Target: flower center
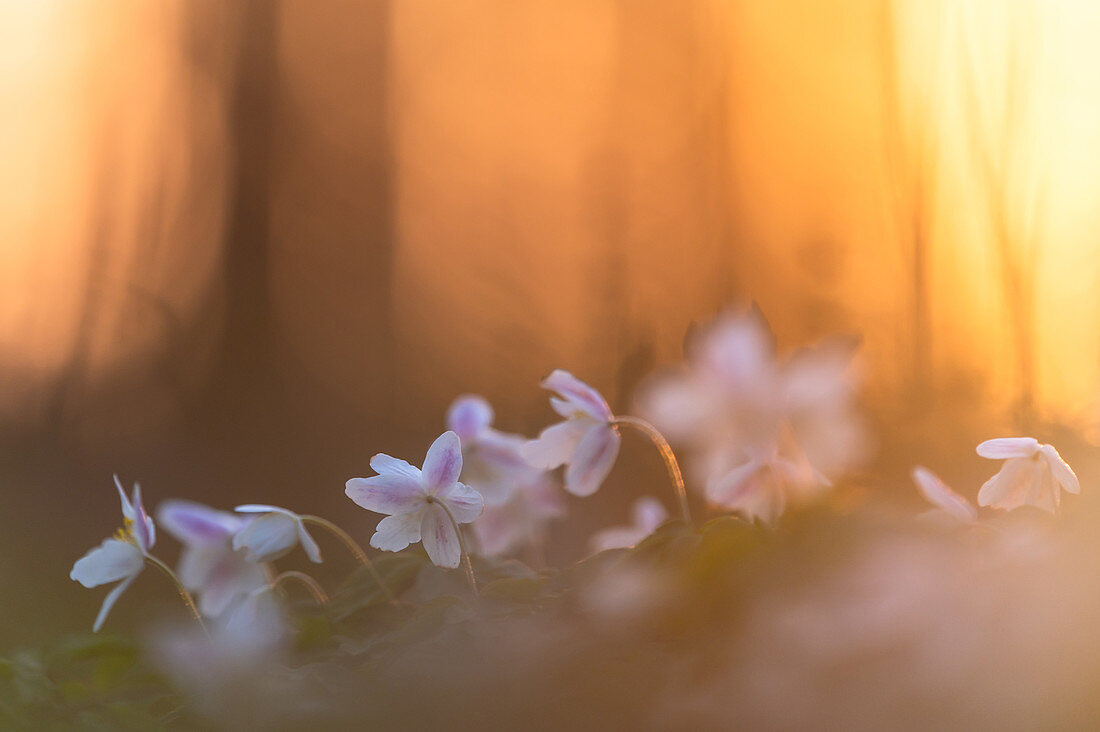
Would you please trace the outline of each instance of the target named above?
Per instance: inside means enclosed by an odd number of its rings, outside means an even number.
[[[136,545],[138,544],[134,536],[133,531],[134,520],[128,518],[124,518],[124,525],[118,529],[116,531],[113,538]]]

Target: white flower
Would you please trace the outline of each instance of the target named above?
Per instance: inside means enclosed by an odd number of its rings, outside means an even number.
[[[750,451],[751,457],[744,463],[725,473],[720,473],[706,484],[706,496],[708,501],[742,514],[750,520],[756,519],[769,524],[776,521],[790,502],[805,502],[831,485],[826,479],[817,473],[795,446],[789,447],[786,455],[782,454],[778,446],[771,445],[763,449]]]
[[[113,477],[121,499],[124,527],[118,530],[114,538],[107,539],[98,547],[92,549],[75,563],[69,577],[89,588],[112,582],[120,582],[106,596],[93,626],[93,633],[99,630],[113,606],[144,568],[145,558],[155,542],[155,526],[153,520],[146,514],[142,501],[140,488],[135,482],[132,501],[128,499],[117,476]]]
[[[483,514],[473,525],[481,553],[490,556],[499,556],[513,553],[525,545],[538,545],[543,541],[550,521],[565,515],[565,503],[557,485],[546,472],[536,471],[535,478],[519,482],[506,503],[495,505],[487,505]]]
[[[605,529],[595,534],[591,542],[593,550],[597,552],[610,549],[632,547],[655,531],[668,517],[668,512],[658,500],[649,495],[635,500],[631,512],[632,521],[630,525]]]
[[[234,550],[232,544],[234,536],[246,526],[248,521],[241,517],[200,504],[183,500],[170,500],[159,504],[157,511],[157,519],[161,526],[184,545],[176,572],[185,588],[195,593],[199,608],[203,615],[213,618],[221,615],[235,599],[267,584],[264,567],[248,560],[244,552]]]
[[[429,557],[438,567],[457,568],[461,558],[461,543],[451,519],[458,524],[471,523],[483,512],[484,500],[478,492],[458,481],[462,468],[462,453],[460,439],[454,431],[447,431],[435,440],[427,452],[421,470],[404,461],[384,454],[373,456],[369,465],[380,474],[367,478],[353,478],[346,482],[346,495],[358,505],[368,510],[388,515],[379,524],[370,542],[371,546],[384,551],[399,551],[411,544],[422,540]]]
[[[262,514],[251,521],[233,537],[233,546],[234,550],[243,550],[250,561],[262,563],[272,561],[288,553],[299,543],[311,561],[318,563],[322,562],[321,552],[317,544],[305,527],[302,516],[284,508],[262,504],[248,504],[235,507],[236,512]]]
[[[1010,510],[1027,504],[1052,513],[1059,507],[1062,489],[1075,494],[1080,493],[1080,486],[1077,476],[1050,444],[1042,444],[1030,437],[1015,438],[998,438],[985,441],[976,448],[980,456],[991,459],[1002,459],[1006,461],[1000,471],[982,486],[978,495],[978,505]]]
[[[962,523],[974,523],[978,517],[977,509],[965,498],[952,489],[931,471],[922,466],[915,466],[911,473],[913,481],[924,498],[937,509],[924,515],[943,516]]]
[[[598,489],[610,471],[617,457],[621,440],[618,430],[612,423],[614,416],[607,403],[597,391],[567,372],[559,369],[552,372],[542,383],[543,388],[556,392],[557,396],[550,399],[552,407],[565,420],[542,431],[538,438],[527,442],[522,449],[522,455],[534,467],[550,470],[566,463],[565,489],[576,496],[589,496]]]
[[[755,307],[744,314],[723,314],[689,345],[686,365],[678,371],[658,378],[642,393],[639,410],[671,439],[693,447],[692,473],[707,486],[708,499],[755,517],[773,520],[785,509],[788,500],[809,497],[832,484],[826,476],[842,473],[858,463],[865,451],[865,437],[854,406],[855,380],[851,374],[852,340],[835,338],[781,360],[777,357],[773,335],[760,312]]]

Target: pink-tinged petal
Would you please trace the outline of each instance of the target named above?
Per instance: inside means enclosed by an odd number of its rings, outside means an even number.
[[[977,509],[966,499],[953,490],[930,470],[921,466],[913,467],[911,475],[913,480],[923,497],[930,503],[962,522],[967,523],[975,521],[978,516]]]
[[[426,491],[420,483],[402,475],[391,473],[365,478],[353,478],[346,482],[345,493],[354,503],[367,510],[389,515],[407,513],[416,509],[425,499]]]
[[[729,389],[740,392],[772,386],[770,382],[775,378],[775,339],[765,319],[758,309],[754,308],[745,314],[729,314],[721,317],[707,332],[701,344],[697,359],[704,367],[721,378]]]
[[[296,525],[298,540],[309,559],[315,563],[322,563],[322,556],[318,545],[306,528],[303,521],[297,520]]]
[[[370,467],[378,473],[382,475],[399,475],[418,482],[421,482],[421,470],[410,464],[406,461],[381,453],[373,456],[370,461]]]
[[[437,498],[447,505],[457,523],[462,524],[470,523],[480,516],[484,508],[484,500],[480,493],[463,483],[455,483],[450,487],[443,490]]]
[[[462,456],[461,443],[457,433],[448,430],[438,437],[430,447],[425,458],[422,471],[424,485],[433,494],[442,488],[448,487],[459,479],[462,467]]]
[[[161,502],[157,509],[157,520],[173,537],[182,543],[192,545],[222,545],[244,526],[244,520],[228,512],[215,509],[192,501],[173,499]]]
[[[421,526],[424,509],[413,512],[386,517],[378,523],[375,534],[370,539],[370,546],[381,550],[394,552],[402,550],[411,544],[421,540]]]
[[[297,519],[280,512],[270,512],[256,518],[235,535],[232,547],[237,550],[243,550],[250,561],[259,562],[267,562],[272,561],[288,553],[298,541]]]
[[[155,525],[152,519],[146,512],[141,500],[140,487],[135,484],[134,494],[135,518],[132,531],[135,539],[143,553],[148,553],[155,543]]]
[[[483,462],[496,469],[503,470],[517,470],[530,469],[529,465],[522,455],[522,450],[527,441],[523,436],[491,430],[487,430],[479,437],[476,447],[476,455]]]
[[[136,578],[136,575],[127,578],[111,589],[105,598],[98,613],[93,626],[93,632],[98,632],[105,621],[110,611],[121,595],[126,591]]]
[[[577,496],[588,496],[596,492],[609,473],[614,464],[618,454],[621,441],[619,433],[613,428],[603,424],[598,424],[590,428],[578,445],[567,467],[565,475],[565,490]]]
[[[1050,466],[1043,461],[1036,461],[1036,467],[1032,469],[1034,475],[1032,489],[1027,498],[1028,504],[1050,513],[1055,513],[1060,502],[1060,491],[1054,483],[1051,473]]]
[[[646,390],[640,400],[639,409],[644,416],[660,428],[669,439],[685,438],[699,431],[702,426],[729,409],[729,405],[725,403],[712,379],[704,379],[692,373],[665,376],[655,381]]]
[[[230,554],[231,550],[226,546],[221,547],[209,545],[186,545],[181,552],[176,572],[184,587],[192,591],[197,591],[201,589],[208,583],[223,555]]]
[[[567,420],[544,429],[536,439],[528,441],[521,449],[522,456],[531,466],[542,469],[553,469],[569,461],[581,440],[591,427],[593,422],[586,420]]]
[[[453,524],[443,508],[437,504],[430,504],[424,512],[421,525],[421,537],[425,548],[432,562],[437,566],[445,568],[458,568],[461,556],[461,546]]]
[[[1044,444],[1041,450],[1050,467],[1054,481],[1063,489],[1074,494],[1080,494],[1080,484],[1078,478],[1072,469],[1061,457],[1057,451],[1052,445]]]
[[[1038,463],[1026,458],[1014,458],[1006,461],[999,472],[983,484],[978,494],[978,505],[1010,510],[1025,504],[1030,482],[1034,475],[1034,468]]]
[[[463,443],[469,443],[473,441],[492,424],[494,417],[494,412],[488,401],[478,395],[465,395],[456,399],[448,410],[447,423],[449,429],[455,432]]]
[[[90,550],[82,557],[75,562],[70,574],[70,578],[81,583],[84,587],[91,588],[135,575],[141,571],[144,565],[144,558],[139,548],[128,542],[117,539],[106,539],[99,546]]]
[[[1029,458],[1041,449],[1038,441],[1029,437],[1021,437],[1019,438],[996,438],[985,441],[978,445],[976,449],[978,455],[990,459]]]
[[[122,514],[126,519],[134,520],[135,516],[134,508],[124,489],[118,476],[115,474],[113,478],[120,497]]]
[[[556,369],[549,376],[545,378],[541,384],[543,388],[556,392],[567,401],[572,402],[575,407],[597,421],[609,421],[613,418],[613,414],[607,402],[596,390],[567,371]]]
[[[650,534],[668,519],[668,511],[662,503],[652,496],[645,496],[635,501],[631,512],[633,524],[639,529],[645,532],[644,536]]]
[[[706,490],[706,497],[709,502],[727,507],[735,504],[738,496],[741,492],[747,489],[747,484],[751,482],[757,471],[763,467],[759,461],[753,459],[708,482]]]

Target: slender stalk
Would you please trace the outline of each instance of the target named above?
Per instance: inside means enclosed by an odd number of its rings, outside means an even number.
[[[297,581],[306,587],[318,605],[322,607],[326,606],[329,598],[320,585],[312,577],[302,572],[292,570],[283,572],[270,581],[272,588],[277,588],[283,583],[287,581]]]
[[[618,416],[609,422],[613,425],[620,425],[632,427],[645,435],[654,443],[664,462],[669,475],[674,485],[679,501],[683,519],[690,525],[692,522],[685,483],[675,455],[666,439],[652,424],[640,418],[629,416]]]
[[[313,515],[306,515],[301,517],[304,523],[310,523],[325,529],[334,535],[347,547],[358,562],[368,570],[391,604],[397,604],[395,597],[362,548],[353,538],[337,525],[323,518]]]
[[[462,531],[458,523],[449,509],[444,502],[440,501],[434,502],[443,509],[451,523],[454,529],[459,542],[462,561],[475,598],[480,597],[480,594],[467,545]]]
[[[163,572],[174,584],[178,592],[181,599],[187,607],[192,616],[209,638],[209,634],[195,603],[191,595],[182,583],[174,571],[163,562],[155,557],[147,554],[145,560]]]

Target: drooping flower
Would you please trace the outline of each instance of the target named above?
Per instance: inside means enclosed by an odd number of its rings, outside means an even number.
[[[1080,485],[1077,477],[1052,445],[1039,443],[1036,439],[1028,437],[1013,438],[998,438],[985,441],[977,447],[977,453],[984,458],[1006,460],[1001,470],[981,487],[978,496],[979,505],[1009,510],[1028,505],[1053,513],[1060,504],[1062,489],[1077,495],[1080,491]]]
[[[69,577],[89,588],[112,582],[119,582],[107,595],[93,625],[93,632],[98,632],[114,604],[142,571],[149,551],[155,543],[155,525],[144,509],[139,485],[135,483],[131,501],[126,494],[116,474],[114,480],[120,496],[124,525],[116,534],[88,552],[75,563]]]
[[[551,470],[565,463],[565,489],[574,495],[585,496],[593,494],[607,477],[618,455],[621,439],[618,429],[613,424],[614,416],[608,404],[597,391],[568,372],[557,368],[542,383],[543,388],[556,392],[557,396],[550,398],[552,407],[565,420],[543,430],[537,438],[526,443],[522,450],[523,457],[534,467]]]
[[[692,447],[691,471],[699,482],[706,486],[708,499],[757,518],[778,517],[789,501],[812,497],[832,484],[829,477],[844,473],[862,459],[866,443],[854,402],[856,382],[852,372],[853,342],[839,337],[798,352],[784,361],[776,355],[775,339],[761,313],[755,307],[746,313],[723,315],[699,334],[689,346],[685,365],[677,371],[657,378],[642,392],[639,410],[673,441]]]
[[[790,446],[784,454],[778,445],[769,445],[763,448],[748,451],[749,459],[728,472],[716,474],[706,485],[706,497],[709,502],[742,514],[749,520],[759,520],[765,523],[774,523],[785,510],[789,503],[805,502],[830,486],[828,480],[816,472],[796,446]]]
[[[660,501],[650,496],[646,496],[635,500],[631,510],[631,525],[619,526],[602,530],[594,535],[591,542],[593,550],[597,552],[611,549],[632,547],[655,531],[668,517],[668,512]]]
[[[935,506],[935,510],[925,513],[926,516],[942,517],[963,523],[972,523],[978,519],[977,509],[965,498],[956,492],[930,470],[922,466],[917,466],[912,469],[911,476],[920,493],[931,504]]]
[[[491,505],[487,504],[484,512],[473,525],[481,553],[488,556],[500,556],[514,553],[525,545],[538,547],[544,542],[550,521],[565,515],[566,507],[559,486],[544,471],[537,471],[537,476],[517,484],[510,498],[503,504]]]
[[[456,568],[461,560],[461,543],[454,524],[472,523],[481,513],[485,502],[479,492],[458,481],[463,463],[460,439],[454,431],[446,431],[435,440],[428,451],[420,470],[405,461],[380,453],[371,458],[370,465],[379,475],[366,478],[352,478],[346,482],[346,495],[360,507],[388,516],[380,521],[370,542],[371,546],[384,551],[399,551],[411,544],[422,540],[431,561],[439,567]]]
[[[321,564],[322,558],[319,547],[306,528],[302,516],[288,509],[264,504],[247,504],[235,507],[235,511],[242,513],[260,514],[236,533],[233,539],[233,550],[243,550],[249,561],[263,563],[273,561],[290,552],[299,543],[311,561]]]
[[[245,552],[233,549],[233,537],[248,525],[248,519],[186,500],[171,500],[161,503],[157,510],[157,518],[162,527],[184,545],[176,573],[185,587],[196,594],[199,609],[204,616],[219,617],[235,599],[267,585],[264,566],[248,560]]]
[[[526,439],[520,435],[502,432],[492,427],[494,410],[484,398],[474,395],[465,395],[456,399],[448,411],[447,424],[460,438],[463,454],[463,463],[460,480],[483,496],[486,510],[473,525],[481,553],[492,557],[512,553],[527,544],[537,545],[544,539],[548,522],[565,514],[565,506],[556,483],[547,471],[530,465],[521,455]]]

